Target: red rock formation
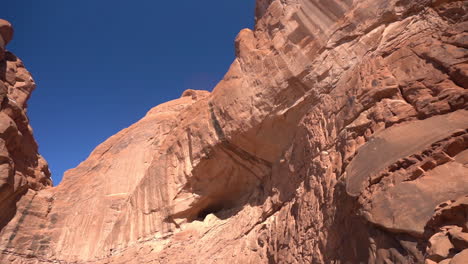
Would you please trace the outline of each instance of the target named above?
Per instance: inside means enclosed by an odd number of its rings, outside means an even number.
[[[0,19],[0,139],[0,230],[11,220],[17,211],[16,202],[28,189],[38,191],[48,186],[51,186],[50,173],[46,162],[38,153],[38,147],[33,137],[31,128],[26,113],[27,107],[26,102],[35,87],[35,83],[21,61],[11,53],[5,50],[5,46],[11,41],[13,34],[13,30],[10,23]]]
[[[60,186],[43,190],[30,189],[17,202],[17,213],[0,232],[1,260],[13,263],[421,263],[464,263],[467,259],[468,212],[465,199],[468,194],[468,65],[467,60],[468,1],[326,0],[257,0],[255,30],[243,29],[235,41],[236,58],[224,78],[212,92],[186,91],[181,98],[153,108],[143,119],[104,142],[78,167],[67,172]]]

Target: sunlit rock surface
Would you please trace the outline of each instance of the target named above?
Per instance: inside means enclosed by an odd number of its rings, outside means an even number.
[[[38,191],[52,185],[48,166],[44,159],[38,154],[38,147],[33,137],[32,132],[27,115],[27,106],[26,102],[35,88],[35,84],[30,74],[25,68],[21,60],[5,49],[7,44],[12,40],[13,34],[13,29],[10,22],[0,19],[0,230],[3,230],[8,223],[18,212],[18,203],[26,192]],[[2,233],[1,244],[8,243],[9,239]],[[13,237],[13,234],[8,235]]]
[[[0,205],[15,209],[1,228],[0,239],[1,261],[8,263],[425,263],[467,263],[468,229],[468,51],[468,1],[336,0],[257,0],[255,29],[242,29],[235,41],[236,58],[222,81],[210,92],[188,90],[178,99],[155,107],[140,121],[110,138],[94,150],[86,161],[67,172],[60,186],[40,190],[49,184],[45,161],[34,162],[46,176],[38,177],[33,169],[24,172],[25,186],[14,200],[1,200]],[[18,88],[7,95],[23,106],[29,94]],[[7,69],[4,74],[7,84],[13,78]],[[35,148],[26,152],[38,157]]]

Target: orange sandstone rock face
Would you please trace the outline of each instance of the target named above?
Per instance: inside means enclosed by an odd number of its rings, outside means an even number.
[[[468,250],[468,209],[466,200],[468,193],[468,65],[467,60],[468,1],[326,0],[257,0],[255,30],[243,29],[235,40],[236,58],[224,78],[211,93],[189,90],[181,98],[153,108],[143,119],[104,142],[78,167],[67,172],[60,186],[43,190],[31,187],[15,200],[15,212],[0,232],[1,261],[8,263],[425,263],[465,263]]]
[[[38,153],[38,147],[33,137],[32,132],[26,112],[27,108],[26,102],[35,88],[35,84],[30,74],[24,67],[23,62],[11,53],[5,50],[5,46],[12,39],[13,33],[13,29],[10,23],[0,19],[0,213],[0,231],[4,228],[17,212],[17,203],[28,190],[38,191],[46,187],[51,186],[50,174],[47,163]]]

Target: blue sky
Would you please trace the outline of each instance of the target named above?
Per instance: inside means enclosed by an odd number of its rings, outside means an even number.
[[[9,20],[15,27],[14,39],[7,48],[21,58],[33,76],[38,86],[29,102],[28,113],[41,154],[46,158],[51,169],[54,185],[59,183],[65,170],[75,167],[86,158],[95,147],[112,135],[142,118],[149,109],[163,102],[180,97],[185,88],[211,90],[224,74],[234,58],[234,38],[242,28],[253,28],[255,0],[212,0],[198,1],[188,0],[170,1],[148,0],[129,1],[117,0],[86,0],[74,1],[54,0],[34,1],[18,0],[2,3],[0,17]]]

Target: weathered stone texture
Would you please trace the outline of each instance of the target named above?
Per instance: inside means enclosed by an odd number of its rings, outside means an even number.
[[[52,185],[50,174],[47,163],[38,153],[38,146],[34,139],[27,115],[27,101],[35,87],[35,83],[30,74],[25,68],[21,60],[11,53],[5,50],[6,45],[12,40],[13,34],[13,29],[10,23],[0,19],[0,231],[4,228],[20,209],[17,204],[23,195],[30,190],[38,191],[43,189]],[[2,235],[2,244],[9,239]],[[14,238],[14,232],[9,236]]]
[[[468,215],[466,199],[468,192],[468,54],[467,49],[468,1],[336,0],[257,0],[255,30],[243,29],[235,40],[236,58],[224,78],[211,93],[189,90],[181,98],[153,108],[143,119],[104,142],[78,167],[67,172],[60,186],[44,190],[30,189],[17,203],[17,213],[0,232],[2,259],[14,263],[198,263],[435,263],[465,263],[467,254]]]

